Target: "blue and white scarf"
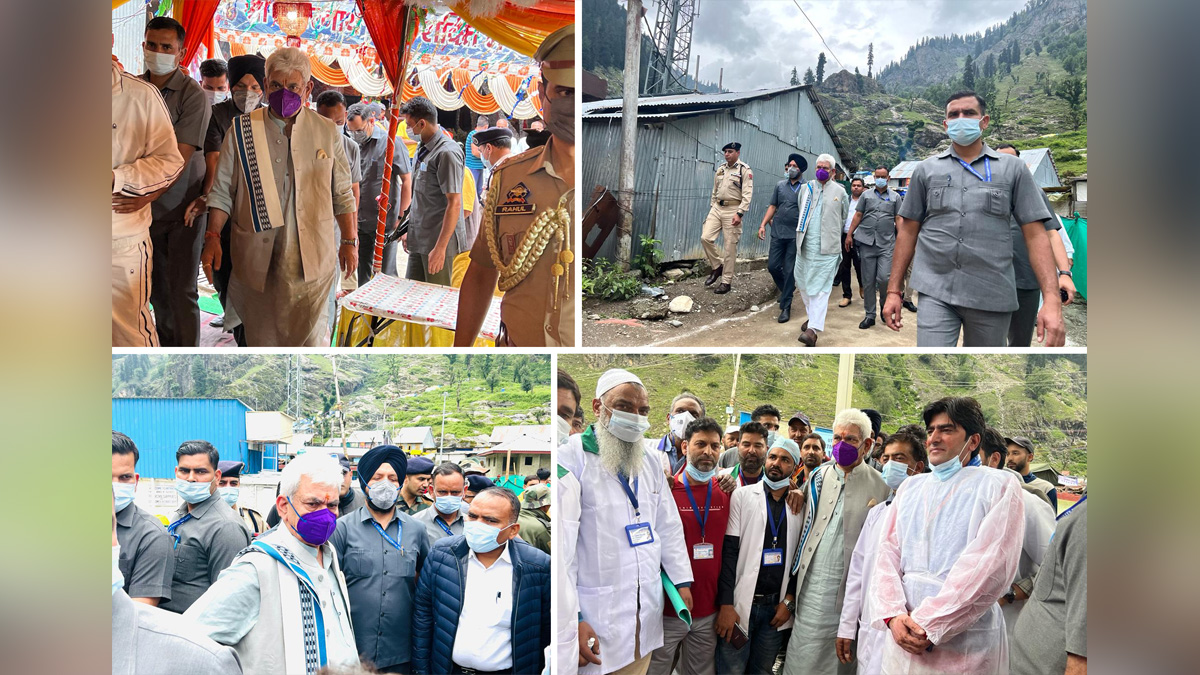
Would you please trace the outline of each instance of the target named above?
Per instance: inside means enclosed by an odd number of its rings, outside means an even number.
[[[266,133],[267,113],[265,107],[236,117],[229,131],[233,133],[238,154],[238,160],[249,194],[252,222],[255,232],[267,231],[284,222],[280,198],[275,181],[273,164],[268,157],[260,158],[257,153],[269,153],[269,144]]]

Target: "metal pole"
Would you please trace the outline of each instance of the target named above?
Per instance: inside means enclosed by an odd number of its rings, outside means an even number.
[[[340,399],[340,387],[338,381],[338,377],[336,361],[336,357],[331,354],[330,359],[333,371],[335,392],[335,401],[340,432],[342,449],[344,455],[347,447],[344,422],[344,413],[341,406]]]
[[[699,75],[700,60],[700,56],[698,53],[696,56],[696,65],[694,81],[693,86],[693,91],[697,93],[699,92],[699,83],[698,79]]]
[[[439,443],[439,454],[444,454],[445,417],[446,411],[446,404],[448,392],[443,392],[443,407],[441,425],[441,437]]]
[[[618,264],[623,271],[627,271],[630,263],[633,222],[633,207],[635,184],[635,149],[638,111],[637,106],[641,40],[640,23],[643,11],[642,0],[627,0],[627,12],[621,134],[621,149],[619,169],[619,186],[617,195],[619,211],[618,235],[616,256]]]
[[[852,399],[854,368],[854,354],[850,353],[844,353],[840,355],[838,374],[838,382],[835,406],[835,413],[852,406]]]
[[[736,411],[734,402],[735,398],[739,372],[741,354],[735,354],[735,368],[729,403],[730,412],[728,416],[727,424],[733,425],[734,415]]]
[[[719,72],[718,91],[723,90],[723,68],[721,68]]]

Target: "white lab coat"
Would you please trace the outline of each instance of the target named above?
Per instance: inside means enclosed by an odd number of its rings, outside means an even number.
[[[880,526],[879,550],[869,584],[868,613],[873,628],[886,630],[885,619],[907,613],[925,631],[933,650],[912,656],[891,639],[885,640],[880,671],[887,675],[952,672],[979,675],[1006,675],[1008,671],[1008,650],[1003,618],[997,602],[1014,580],[1024,539],[1025,511],[1018,480],[1008,472],[979,467],[965,467],[944,483],[931,474],[916,475],[902,483]]]
[[[1016,580],[1026,579],[1036,574],[1042,562],[1046,549],[1055,530],[1056,520],[1053,508],[1045,501],[1026,490],[1022,490],[1022,498],[1025,508],[1025,529],[1023,545],[1017,568]],[[1005,605],[1000,608],[1005,622],[1007,636],[1011,641],[1018,616],[1026,601]]]
[[[736,582],[734,590],[734,606],[740,625],[745,629],[750,616],[752,601],[761,566],[764,534],[767,527],[767,510],[764,482],[760,482],[735,489],[731,496],[726,536],[736,536],[741,538],[736,570]],[[780,600],[786,595],[792,562],[798,545],[803,522],[785,503],[784,510],[786,521],[786,543],[780,542],[784,549],[784,572],[779,593]],[[792,627],[793,619],[787,621],[776,630],[785,630]]]
[[[602,665],[589,664],[578,669],[584,675],[611,673],[635,661],[634,648],[635,618],[640,618],[639,647],[643,657],[664,644],[662,624],[664,595],[659,568],[665,571],[674,584],[690,583],[693,579],[680,517],[659,458],[645,451],[637,489],[640,514],[638,518],[617,477],[602,466],[599,455],[583,451],[582,434],[572,436],[558,451],[558,463],[577,477],[580,484],[580,517],[575,556],[568,566],[568,575],[577,580],[578,601],[582,617],[596,632],[600,645]],[[625,527],[640,521],[651,525],[655,541],[636,547],[630,546]]]
[[[879,538],[879,527],[883,515],[890,506],[891,502],[884,502],[871,508],[868,512],[852,555],[846,581],[845,594],[837,637],[856,641],[857,671],[866,675],[880,672],[880,655],[888,632],[871,628],[863,598],[869,596],[869,583],[874,570]]]
[[[553,504],[554,514],[554,526],[552,530],[552,549],[562,569],[568,572],[555,574],[555,589],[554,606],[556,618],[557,636],[554,642],[556,666],[555,671],[558,675],[573,675],[578,672],[578,621],[579,603],[576,589],[577,581],[573,564],[576,550],[580,515],[580,484],[573,474],[562,471],[555,481],[556,492]]]

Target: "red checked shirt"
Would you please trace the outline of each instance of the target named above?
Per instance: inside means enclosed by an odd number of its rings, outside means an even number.
[[[694,580],[690,588],[693,600],[692,618],[701,618],[717,613],[716,598],[722,558],[722,545],[729,514],[729,495],[719,488],[715,476],[710,482],[712,486],[712,496],[704,531],[705,535],[703,542],[713,545],[713,558],[697,560],[694,555],[694,546],[702,542],[701,533],[698,517],[703,517],[707,488],[703,486],[691,486],[692,496],[700,513],[695,513],[684,485],[684,473],[682,469],[675,477],[672,495],[679,510],[688,554],[691,564]],[[674,616],[674,610],[667,602],[663,614]]]

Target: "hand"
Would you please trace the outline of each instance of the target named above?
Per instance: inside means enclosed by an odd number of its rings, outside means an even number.
[[[1065,345],[1065,326],[1062,316],[1062,306],[1059,297],[1042,299],[1044,303],[1037,316],[1037,333],[1038,341],[1042,343],[1047,347],[1060,347]]]
[[[777,606],[775,614],[769,623],[771,627],[777,628],[791,619],[791,613],[783,602],[779,602]]]
[[[437,275],[445,266],[445,260],[447,249],[447,245],[435,245],[428,257],[428,273],[431,275]]]
[[[844,249],[847,253],[851,250],[853,243],[853,239],[851,234],[847,233],[845,237]]]
[[[578,625],[579,645],[579,667],[592,663],[597,665],[601,663],[599,656],[600,650],[600,646],[598,638],[595,632],[588,623],[584,621],[580,621]],[[596,638],[595,646],[589,649],[587,645],[588,639]]]
[[[407,253],[409,252],[409,248],[407,242],[407,233],[401,235],[399,240],[402,245],[404,251]]]
[[[732,640],[734,625],[738,622],[739,618],[733,606],[731,605],[722,605],[718,613],[717,619],[715,623],[715,630],[718,637],[727,641],[727,642]]]
[[[356,273],[358,264],[358,249],[356,244],[341,244],[338,251],[338,255],[340,266],[344,274],[344,279],[350,279],[352,274]]]
[[[837,638],[835,647],[838,660],[845,665],[853,662],[853,656],[852,651],[853,639]]]
[[[683,587],[679,588],[676,588],[686,608],[691,612],[693,608],[693,599],[689,587]]]
[[[758,231],[758,240],[765,240],[765,223],[762,223]]]
[[[205,236],[201,257],[201,266],[210,284],[214,283],[214,277],[213,272],[220,269],[222,260],[222,249],[219,237],[213,237]]]
[[[718,486],[723,492],[730,493],[737,487],[737,479],[731,474],[723,474],[718,476]]]
[[[902,326],[902,319],[901,315],[902,303],[901,296],[894,293],[888,292],[886,298],[882,311],[882,313],[885,321],[889,328],[898,332]]]
[[[1059,289],[1067,291],[1067,300],[1062,304],[1067,305],[1071,304],[1077,291],[1072,278],[1064,275],[1059,275],[1058,280]]]
[[[143,208],[153,200],[152,196],[135,197],[117,193],[112,194],[112,211],[116,213],[123,214],[135,213]]]
[[[804,491],[799,489],[794,489],[789,491],[785,498],[788,506],[793,514],[799,514],[805,503],[806,499],[806,495]]]
[[[735,213],[732,220],[732,225],[735,227],[740,227],[742,224],[742,216]]]
[[[889,623],[889,628],[896,643],[902,648],[912,654],[919,655],[932,644],[926,637],[925,631],[906,614],[901,614],[893,618]]]
[[[185,226],[191,227],[195,218],[203,214],[207,209],[207,196],[201,195],[191,202],[186,209],[184,217],[185,221]]]

